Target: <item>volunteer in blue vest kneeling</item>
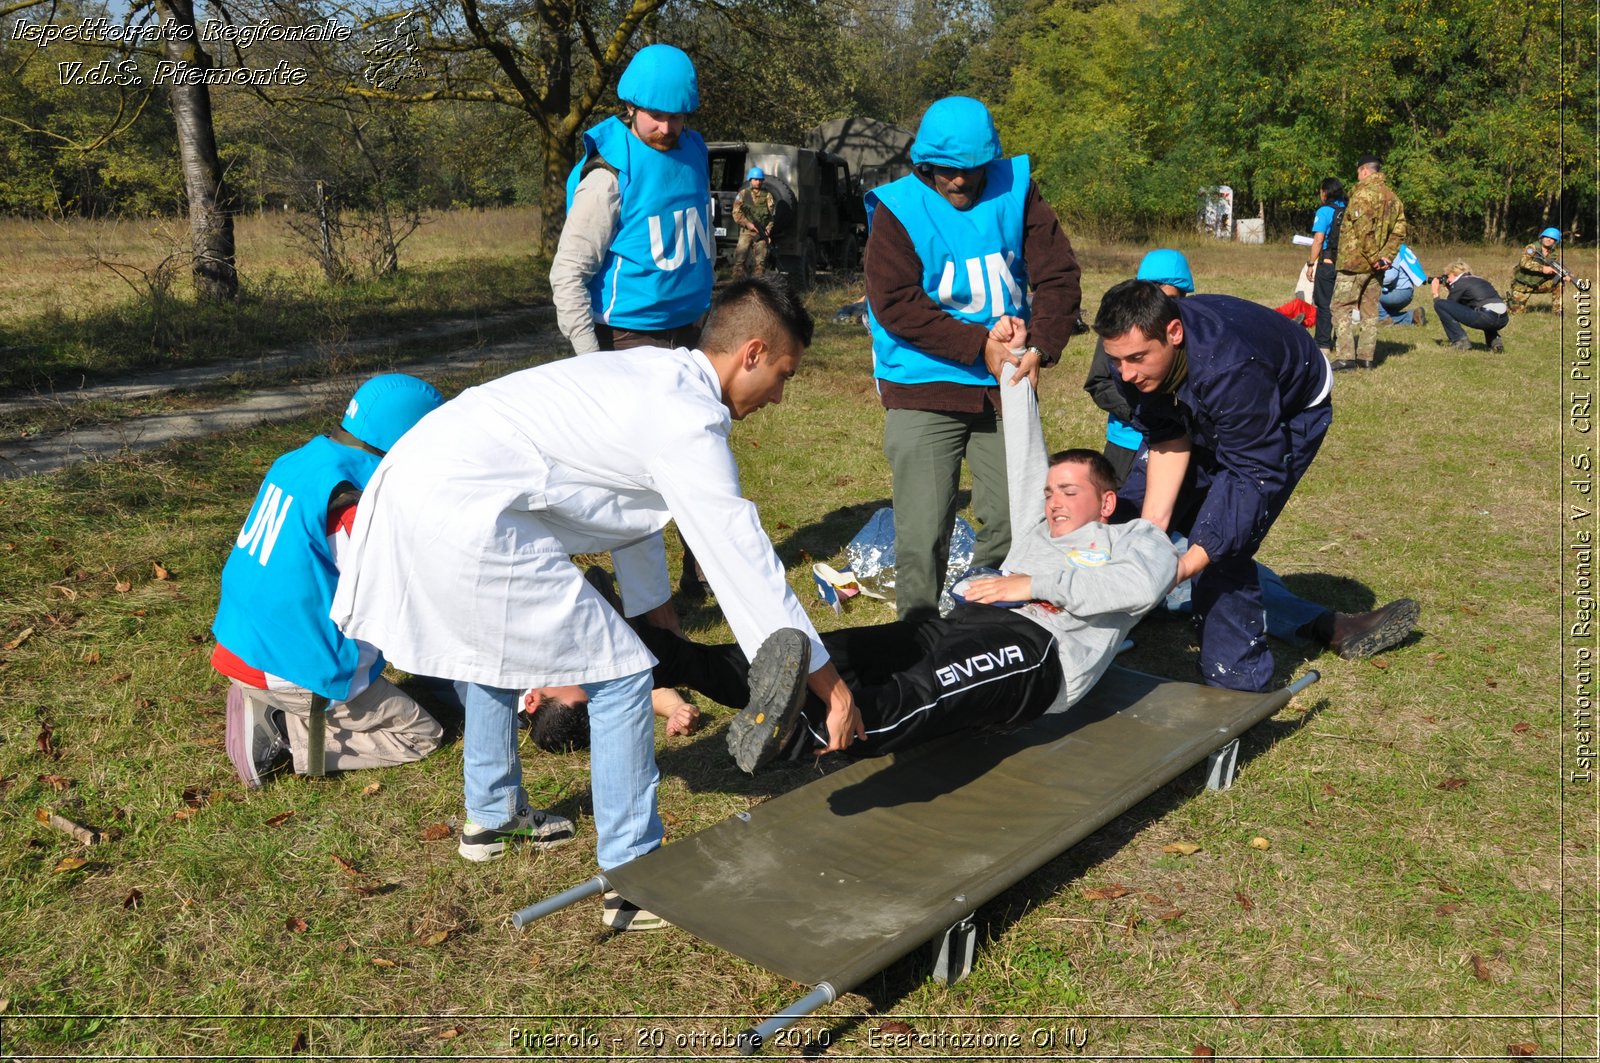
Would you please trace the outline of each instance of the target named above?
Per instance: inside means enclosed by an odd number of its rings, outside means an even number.
[[[971,467],[973,506],[980,525],[972,565],[997,567],[1011,546],[1005,455],[998,413],[997,371],[1009,361],[1032,379],[1041,367],[1055,364],[1073,332],[1080,304],[1080,268],[1056,216],[1031,179],[1028,157],[1002,158],[997,130],[986,107],[976,99],[949,96],[928,107],[910,152],[915,172],[869,193],[865,271],[875,375],[886,412],[884,446],[892,471],[896,537],[896,602],[900,620],[923,620],[937,615],[963,456]]]
[[[211,664],[232,680],[227,700],[226,749],[242,781],[253,787],[292,758],[295,772],[307,772],[306,741],[313,694],[329,700],[325,753],[326,771],[395,765],[421,759],[438,747],[442,728],[420,705],[382,677],[385,661],[377,647],[345,637],[328,616],[344,550],[360,495],[384,453],[409,429],[444,400],[430,384],[406,374],[384,374],[364,382],[350,400],[340,427],[279,458],[269,469],[223,570],[218,612],[212,629],[218,641]]]
[[[688,55],[671,45],[655,44],[639,50],[618,82],[618,97],[627,105],[625,118],[611,117],[583,133],[584,154],[567,179],[567,216],[552,263],[550,279],[559,328],[577,354],[650,345],[667,347],[694,346],[711,299],[715,253],[711,225],[707,146],[698,133],[685,128],[686,117],[699,108],[697,73]]]

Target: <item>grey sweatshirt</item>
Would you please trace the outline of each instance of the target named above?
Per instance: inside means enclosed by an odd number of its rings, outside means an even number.
[[[1133,625],[1162,599],[1174,581],[1178,556],[1172,542],[1156,526],[1143,519],[1115,526],[1094,521],[1058,539],[1050,537],[1042,499],[1048,463],[1034,388],[1024,380],[1012,385],[1009,372],[1001,389],[1012,528],[1012,547],[1002,567],[1007,574],[1026,574],[1032,577],[1032,598],[1020,611],[1055,635],[1063,672],[1063,688],[1047,712],[1062,712],[1082,698],[1106,670]]]

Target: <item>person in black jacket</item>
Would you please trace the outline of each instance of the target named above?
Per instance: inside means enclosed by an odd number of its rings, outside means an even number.
[[[1481,329],[1490,350],[1496,352],[1504,350],[1499,334],[1509,322],[1506,302],[1487,280],[1472,274],[1469,265],[1463,261],[1456,261],[1446,267],[1444,274],[1432,279],[1431,285],[1435,308],[1449,344],[1457,350],[1471,350],[1473,345],[1465,333],[1466,328]],[[1440,297],[1441,285],[1448,289],[1448,296]]]

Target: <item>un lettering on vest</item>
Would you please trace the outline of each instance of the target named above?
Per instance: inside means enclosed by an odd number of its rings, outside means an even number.
[[[992,319],[1014,311],[1023,305],[1023,293],[1011,269],[1016,255],[1011,250],[967,258],[964,262],[967,298],[965,304],[955,294],[957,267],[953,260],[944,263],[937,294],[941,304],[956,313],[966,316],[982,315]]]
[[[688,263],[695,264],[702,255],[708,259],[713,257],[708,204],[702,213],[702,208],[687,208],[674,211],[669,215],[653,215],[648,220],[651,253],[656,266],[665,271],[673,271]],[[673,229],[673,253],[668,257],[663,231],[663,220],[670,216]]]
[[[274,484],[266,483],[253,516],[241,530],[236,540],[236,546],[257,559],[262,566],[266,567],[294,500],[293,496],[286,494]]]
[[[1009,664],[1024,664],[1024,656],[1019,646],[1011,645],[995,651],[978,654],[970,657],[966,660],[938,668],[935,674],[942,686],[951,687],[974,675],[992,672]]]

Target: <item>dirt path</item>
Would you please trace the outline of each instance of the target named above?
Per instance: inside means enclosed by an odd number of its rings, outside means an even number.
[[[52,472],[83,460],[104,459],[153,449],[174,442],[263,423],[293,419],[319,408],[336,409],[370,370],[286,386],[259,389],[247,398],[208,408],[139,416],[17,439],[0,439],[0,480]],[[405,360],[403,370],[423,375],[486,365],[522,363],[563,343],[554,330],[554,308],[538,307],[463,321],[444,322],[341,345],[342,352],[359,353],[395,344],[437,339],[443,343],[473,335],[482,330],[524,324],[535,330],[530,335],[495,343],[462,345],[433,356]],[[130,401],[224,383],[241,372],[273,372],[327,358],[327,350],[310,345],[250,360],[146,374],[47,395],[30,395],[0,399],[0,415],[97,400]]]

